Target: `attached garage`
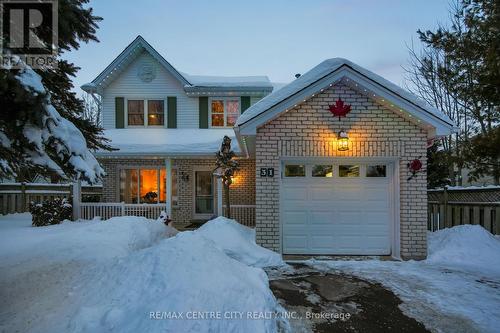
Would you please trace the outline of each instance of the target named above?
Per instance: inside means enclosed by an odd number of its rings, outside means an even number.
[[[342,161],[332,159],[328,160],[305,160],[283,161],[280,191],[280,213],[282,228],[283,254],[365,255],[391,255],[392,233],[394,216],[393,177],[393,163],[388,161],[379,161],[365,162],[355,159]]]
[[[435,139],[453,133],[453,122],[440,111],[427,105],[410,93],[375,74],[345,59],[338,58],[326,60],[281,89],[267,96],[249,108],[238,118],[235,131],[243,151],[247,156],[256,160],[256,240],[258,244],[283,254],[318,255],[386,255],[406,259],[425,259],[427,254],[427,205],[426,156],[427,146]],[[411,169],[408,165],[420,165],[419,171]]]

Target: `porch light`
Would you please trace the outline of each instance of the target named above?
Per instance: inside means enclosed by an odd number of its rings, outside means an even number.
[[[345,130],[342,130],[338,132],[337,143],[337,149],[340,151],[345,151],[349,150],[349,139],[347,134]]]

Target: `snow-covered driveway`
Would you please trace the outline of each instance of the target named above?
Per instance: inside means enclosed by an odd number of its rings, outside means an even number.
[[[114,218],[107,221],[67,222],[60,225],[36,228],[31,227],[28,213],[0,217],[0,332],[228,332],[275,332],[287,322],[280,319],[258,317],[259,313],[274,313],[282,310],[269,288],[267,274],[259,267],[282,263],[279,255],[257,246],[253,240],[253,231],[223,217],[213,221],[197,231],[180,233],[174,237],[168,238],[169,229],[161,223],[137,217]],[[255,317],[247,316],[256,311]]]
[[[429,234],[429,256],[427,260],[418,262],[414,261],[402,262],[373,260],[357,261],[327,261],[311,260],[304,262],[317,270],[326,272],[350,274],[363,279],[379,282],[400,297],[403,302],[400,306],[405,314],[416,319],[433,332],[499,332],[500,328],[500,240],[494,237],[480,226],[459,226]]]

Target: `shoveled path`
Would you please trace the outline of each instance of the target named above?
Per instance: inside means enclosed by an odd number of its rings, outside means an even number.
[[[398,306],[402,302],[399,298],[379,284],[365,281],[350,275],[321,273],[301,264],[292,264],[290,269],[268,270],[271,289],[280,303],[288,313],[291,326],[293,332],[407,332],[415,333],[428,332],[422,324],[402,313]]]

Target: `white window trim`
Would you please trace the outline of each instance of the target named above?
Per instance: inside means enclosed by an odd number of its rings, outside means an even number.
[[[125,98],[124,112],[125,122],[125,128],[144,128],[148,127],[155,128],[166,128],[168,120],[168,107],[167,100],[164,96],[156,98],[154,97],[147,98],[141,97],[129,97]],[[154,100],[156,101],[161,100],[164,102],[164,125],[148,125],[148,100]],[[128,100],[142,100],[143,102],[144,121],[144,125],[128,125]]]
[[[118,173],[118,184],[120,184],[120,178],[122,170],[136,170],[138,173],[138,177],[137,184],[138,188],[137,197],[137,202],[140,203],[140,172],[141,169],[152,170],[157,170],[157,185],[160,190],[160,170],[166,168],[162,166],[127,166],[119,168]],[[176,193],[177,200],[175,205],[172,198],[172,207],[179,207],[179,171],[177,166],[170,169],[176,170],[176,175],[177,195]],[[117,192],[118,200],[120,197],[120,186],[118,186],[118,194]],[[156,204],[160,204],[159,200],[160,200],[159,194],[158,196]],[[168,192],[167,184],[164,185]],[[172,193],[171,198],[175,197]],[[174,186],[170,190],[171,192]],[[143,127],[141,126],[135,126],[138,127]]]
[[[208,114],[209,120],[209,128],[233,128],[233,126],[228,126],[227,123],[227,111],[226,104],[227,100],[237,100],[238,102],[238,118],[241,114],[241,98],[236,96],[232,97],[231,96],[228,96],[224,97],[210,97],[209,100],[209,116]],[[214,100],[223,100],[224,102],[224,126],[212,126],[212,110],[211,108],[213,99]]]

